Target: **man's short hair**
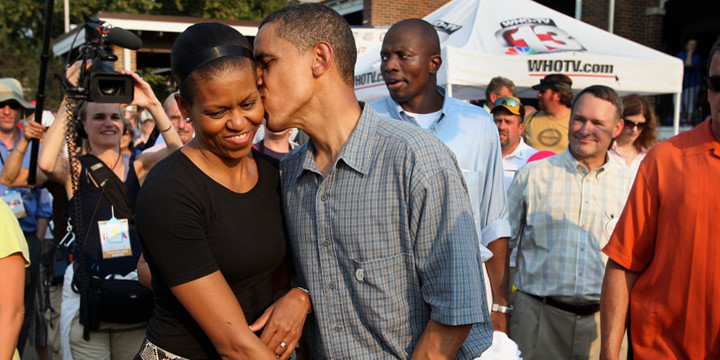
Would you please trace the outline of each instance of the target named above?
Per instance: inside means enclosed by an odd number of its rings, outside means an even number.
[[[507,87],[510,91],[510,92],[514,94],[516,89],[515,85],[512,80],[501,76],[496,77],[492,78],[487,87],[485,91],[485,97],[486,101],[489,101],[491,92],[499,96],[501,95],[501,91],[503,87]]]
[[[709,53],[708,62],[708,67],[709,67],[711,62],[712,62],[713,57],[717,55],[718,52],[720,52],[720,37],[718,37],[718,38],[713,44]]]
[[[282,39],[295,45],[300,54],[304,54],[322,40],[329,43],[333,50],[338,71],[343,80],[349,85],[353,85],[354,70],[357,54],[354,37],[348,24],[344,18],[334,10],[324,5],[313,3],[303,3],[286,7],[275,11],[262,21],[259,28],[273,22],[280,21],[281,25],[276,27],[275,35]]]
[[[179,94],[179,92],[178,91],[171,93],[163,102],[163,110],[167,113],[170,106],[170,104],[175,104],[177,103],[175,97],[176,94]]]
[[[616,117],[615,122],[616,124],[622,118],[623,106],[621,101],[618,95],[615,90],[609,87],[602,85],[592,85],[582,90],[573,100],[571,108],[572,112],[575,112],[575,107],[579,99],[585,94],[590,94],[597,98],[610,102],[615,108],[615,113]]]

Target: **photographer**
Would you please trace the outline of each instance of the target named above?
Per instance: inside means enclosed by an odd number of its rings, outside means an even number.
[[[74,216],[75,202],[79,199],[81,210],[80,222],[82,229],[74,228],[76,243],[74,252],[77,265],[68,267],[63,292],[61,339],[63,346],[69,345],[74,359],[132,358],[142,343],[147,318],[139,320],[138,315],[148,312],[146,308],[124,314],[122,320],[108,321],[105,313],[99,315],[93,310],[99,308],[117,314],[121,313],[119,308],[108,309],[105,303],[97,304],[90,295],[103,294],[103,284],[110,278],[120,277],[137,282],[135,272],[140,254],[140,247],[135,234],[132,209],[137,191],[152,167],[166,156],[181,147],[181,141],[149,84],[132,72],[123,72],[134,79],[134,99],[132,104],[147,108],[151,112],[168,147],[162,151],[140,155],[136,158],[120,153],[120,143],[123,131],[121,104],[111,103],[85,102],[79,106],[72,121],[87,146],[85,155],[79,157],[80,166],[71,168],[71,161],[62,152],[66,125],[70,120],[67,115],[68,101],[67,96],[58,112],[58,118],[48,130],[38,161],[39,167],[51,178],[64,184],[70,198],[70,215]],[[77,83],[82,62],[77,62],[65,71],[67,79],[74,87]],[[77,189],[73,188],[72,175],[77,177]],[[103,237],[113,241],[101,241]]]

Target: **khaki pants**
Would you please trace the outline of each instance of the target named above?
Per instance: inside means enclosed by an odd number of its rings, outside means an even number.
[[[86,341],[83,337],[84,326],[79,323],[79,312],[73,320],[70,332],[70,346],[72,353],[73,359],[114,360],[124,360],[133,359],[140,349],[145,337],[146,331],[145,327],[137,330],[127,331],[114,331],[109,333],[101,332],[91,332],[89,341]],[[123,324],[100,322],[100,329],[119,329],[134,328],[146,323],[127,324]]]
[[[526,360],[543,359],[571,359],[575,360],[598,359],[600,352],[600,312],[587,316],[578,316],[543,303],[528,295],[518,291],[514,295],[513,304],[514,310],[510,322],[510,336],[518,345],[522,353],[522,358]],[[626,359],[627,349],[627,338],[624,336],[620,359]]]
[[[45,311],[49,322],[48,333],[48,341],[49,351],[53,360],[62,360],[62,351],[60,345],[60,315],[62,299],[62,283],[54,286],[49,286],[50,308]]]

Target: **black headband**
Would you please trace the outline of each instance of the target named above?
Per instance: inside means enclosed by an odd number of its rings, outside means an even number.
[[[216,59],[228,56],[235,56],[246,57],[253,60],[253,52],[245,47],[232,45],[225,45],[211,48],[203,51],[192,58],[192,59],[181,66],[177,66],[175,70],[178,83],[182,82],[188,75],[201,66],[206,63]]]

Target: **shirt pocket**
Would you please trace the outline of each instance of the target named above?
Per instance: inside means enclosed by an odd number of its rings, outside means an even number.
[[[400,344],[411,339],[401,339],[410,335],[407,328],[412,326],[411,322],[418,320],[417,312],[421,307],[417,305],[421,298],[419,283],[415,270],[413,255],[406,253],[396,255],[368,261],[359,261],[351,259],[351,274],[350,289],[352,299],[359,311],[358,316],[373,329],[382,329],[383,334],[379,335],[393,342],[400,340]]]

